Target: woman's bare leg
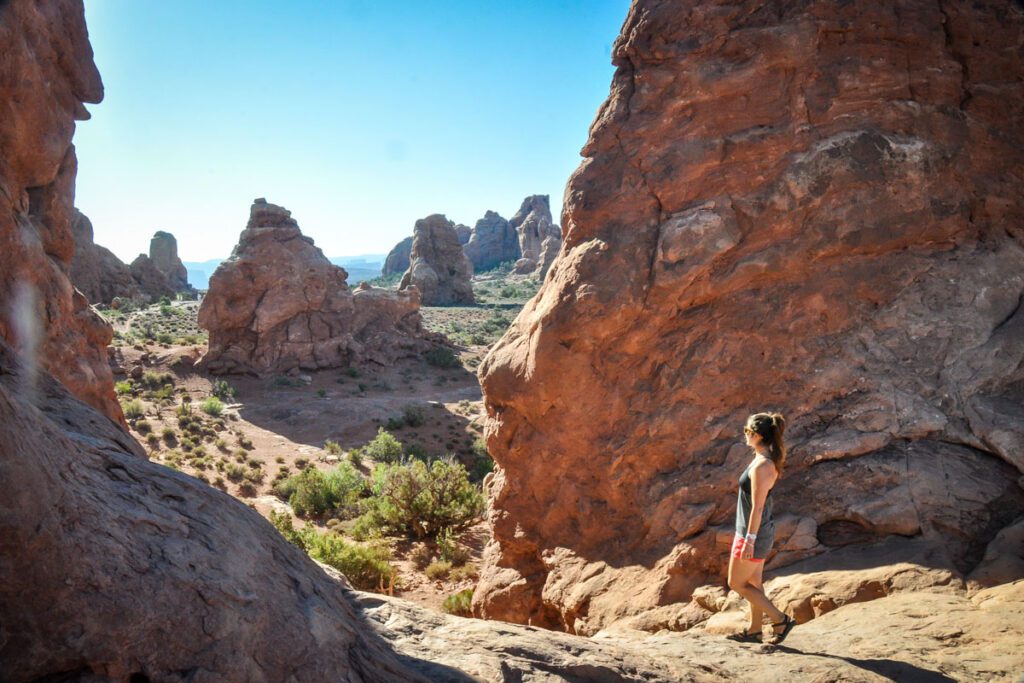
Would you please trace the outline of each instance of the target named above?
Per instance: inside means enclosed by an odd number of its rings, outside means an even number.
[[[750,605],[750,624],[746,630],[750,633],[758,633],[762,632],[763,626],[763,611],[752,603]],[[765,562],[754,562],[757,567],[750,581],[751,585],[763,593],[763,583],[762,576]]]
[[[785,620],[785,614],[776,608],[767,597],[760,586],[755,586],[751,580],[756,578],[760,584],[759,571],[764,570],[757,567],[762,563],[731,557],[729,568],[729,587],[737,592],[750,603],[752,618],[755,611],[768,614],[774,624]]]

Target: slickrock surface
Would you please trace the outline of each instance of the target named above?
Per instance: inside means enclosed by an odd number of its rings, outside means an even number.
[[[516,272],[523,274],[533,274],[543,279],[554,258],[557,254],[561,239],[561,229],[553,223],[548,195],[533,195],[524,199],[520,208],[509,222],[510,228],[516,231],[519,244],[520,257],[516,264]]]
[[[128,266],[107,249],[94,243],[93,227],[89,218],[76,209],[71,224],[71,228],[75,243],[74,255],[70,267],[70,275],[72,283],[92,303],[110,304],[115,297],[134,300],[141,298],[142,294]]]
[[[998,561],[1014,535],[996,535],[1021,516],[1024,427],[1024,183],[1024,52],[1024,13],[1004,2],[902,0],[891,3],[677,3],[637,0],[612,51],[617,73],[565,195],[565,244],[545,283],[481,367],[489,449],[500,467],[490,484],[494,542],[488,549],[473,609],[480,615],[589,633],[630,614],[687,599],[697,586],[722,579],[734,511],[736,479],[750,458],[740,430],[748,413],[778,409],[789,418],[790,463],[775,493],[776,513],[790,517],[777,566],[815,553],[827,559],[837,548],[913,536],[930,545],[961,578],[985,558],[989,581],[1019,578],[1020,563]]]
[[[400,655],[456,668],[484,681],[602,682],[607,681],[831,681],[840,682],[929,681],[965,681],[1017,683],[1024,661],[1019,645],[1024,634],[1024,580],[981,591],[971,598],[950,592],[924,592],[901,594],[841,608],[794,630],[782,645],[735,644],[718,635],[697,629],[683,633],[663,631],[654,635],[630,628],[612,628],[587,639],[530,627],[455,617],[428,612],[405,601],[356,592],[363,615]],[[468,680],[425,666],[419,669],[433,681]]]
[[[110,327],[91,310],[85,297],[75,290],[68,276],[74,252],[72,229],[75,173],[78,165],[71,141],[76,121],[88,118],[83,102],[97,103],[103,98],[103,85],[93,62],[80,2],[58,0],[40,5],[26,0],[14,0],[0,4],[0,109],[0,338],[24,352],[26,362],[51,372],[78,397],[123,424],[120,406],[116,400],[105,348],[113,336]]]
[[[164,274],[170,287],[176,292],[193,290],[187,281],[187,270],[178,255],[176,238],[171,234],[164,231],[157,231],[151,239],[149,256],[157,270]]]
[[[415,226],[409,266],[400,284],[400,291],[414,286],[421,292],[423,305],[438,306],[475,303],[471,282],[473,267],[463,250],[453,223],[441,214],[433,214],[416,222]]]
[[[464,250],[476,271],[488,270],[503,262],[519,260],[520,256],[518,234],[508,221],[495,212],[488,210],[484,216],[476,222],[469,240],[464,246]]]
[[[382,271],[382,275],[386,276],[398,273],[404,273],[409,267],[409,260],[412,248],[413,238],[410,236],[398,243],[387,256]]]
[[[37,391],[26,392],[27,375],[16,369],[6,344],[0,344],[0,442],[3,446],[0,469],[6,492],[0,499],[0,677],[6,681],[64,680],[127,681],[135,673],[154,681],[312,681],[423,680],[398,663],[387,646],[361,626],[342,589],[253,510],[228,495],[193,478],[138,457],[139,446],[102,417],[74,399],[44,373],[36,377]]]
[[[345,270],[330,263],[309,237],[304,237],[289,211],[258,198],[252,206],[249,221],[229,259],[223,262],[210,278],[210,287],[199,309],[199,324],[209,331],[209,349],[201,363],[212,373],[252,373],[263,375],[284,372],[297,368],[310,369],[341,366],[368,361],[387,364],[404,355],[415,355],[432,347],[421,325],[419,292],[414,288],[399,292],[368,288],[353,292],[347,287]]]

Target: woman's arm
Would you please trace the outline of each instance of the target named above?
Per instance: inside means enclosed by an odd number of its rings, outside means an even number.
[[[747,560],[753,556],[754,544],[751,537],[755,539],[761,524],[763,511],[767,496],[778,477],[778,473],[773,462],[765,460],[751,470],[752,508],[747,527],[747,542],[743,550],[742,557]]]

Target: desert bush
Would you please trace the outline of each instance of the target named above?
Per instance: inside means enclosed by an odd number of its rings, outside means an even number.
[[[451,563],[443,560],[438,560],[429,564],[424,571],[427,577],[432,580],[442,580],[446,579],[451,571],[452,567]]]
[[[211,389],[211,394],[220,399],[225,401],[236,396],[236,391],[226,380],[215,380]]]
[[[152,426],[148,421],[144,420],[138,420],[135,424],[135,428],[137,432],[141,435],[146,435],[152,433]]]
[[[351,465],[355,468],[360,468],[362,465],[362,454],[360,449],[354,449],[348,452],[348,458]]]
[[[158,343],[170,345],[175,341],[174,337],[169,333],[165,332],[161,332],[156,335],[156,340]]]
[[[467,580],[471,580],[475,581],[480,577],[477,568],[471,564],[465,564],[462,566],[453,568],[449,575],[449,580],[456,582]]]
[[[434,537],[445,527],[450,527],[450,532],[456,532],[468,526],[481,515],[484,505],[483,496],[469,480],[465,468],[460,464],[445,460],[437,460],[429,465],[417,460],[406,464],[381,464],[374,469],[371,491],[373,495],[365,502],[364,525],[417,538]]]
[[[271,511],[269,520],[287,540],[306,551],[313,558],[342,572],[356,588],[372,590],[392,583],[396,572],[391,565],[391,554],[386,547],[376,545],[362,546],[348,543],[336,534],[319,534],[310,525],[300,530],[295,530],[291,516],[284,513],[278,513]]]
[[[265,476],[261,469],[250,468],[245,470],[243,477],[245,481],[251,484],[256,485],[260,484],[264,480]]]
[[[450,595],[445,598],[442,607],[445,612],[454,615],[467,617],[472,615],[471,604],[474,590],[469,588]]]
[[[159,446],[160,438],[157,434],[151,432],[146,435],[146,440],[151,449],[155,449]]]
[[[371,458],[378,462],[389,463],[396,462],[401,460],[403,451],[401,443],[391,434],[382,427],[379,427],[377,436],[363,447],[361,455]]]
[[[224,408],[224,404],[215,396],[210,396],[204,400],[200,406],[201,410],[211,416],[219,416],[222,412]]]
[[[436,346],[425,353],[423,356],[427,363],[432,366],[447,369],[460,367],[461,364],[458,358],[450,348],[441,346]]]
[[[424,411],[421,406],[413,405],[407,405],[403,411],[403,418],[406,425],[412,427],[418,427],[423,425],[425,421]]]
[[[156,389],[162,387],[166,384],[173,384],[173,377],[169,372],[160,373],[153,371],[145,371],[141,380],[141,384],[150,389]]]
[[[172,444],[176,439],[176,433],[174,429],[169,426],[165,426],[161,432],[162,437],[167,444]]]
[[[122,409],[126,419],[137,419],[142,417],[144,413],[144,408],[141,402],[137,400],[131,400],[126,402],[122,402]]]
[[[302,470],[306,469],[309,465],[309,459],[304,457],[300,457],[295,459],[295,465],[297,469]]]
[[[126,395],[132,393],[133,387],[131,380],[126,380],[115,383],[115,392],[119,395]]]
[[[225,474],[228,479],[234,482],[239,482],[244,478],[246,469],[236,463],[228,463],[225,468]]]
[[[314,468],[309,468],[274,485],[274,493],[280,497],[287,495],[287,500],[299,517],[318,516],[337,511],[343,515],[350,515],[355,512],[356,505],[366,489],[366,483],[361,475],[348,463],[340,463],[337,467],[326,473]]]
[[[282,456],[276,456],[275,458],[275,462],[279,464],[283,464],[285,462],[285,458]]]
[[[342,448],[338,442],[330,440],[326,440],[324,443],[324,448],[329,454],[338,455],[342,455]]]

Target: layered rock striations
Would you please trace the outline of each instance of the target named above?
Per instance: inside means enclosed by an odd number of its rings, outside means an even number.
[[[330,263],[309,237],[304,237],[289,211],[258,198],[251,207],[249,222],[232,254],[211,276],[209,289],[199,309],[199,325],[209,331],[209,349],[202,362],[211,372],[273,374],[298,368],[311,369],[341,366],[368,361],[388,364],[405,355],[414,355],[431,347],[419,316],[420,294],[414,287],[400,292],[366,288],[353,292],[347,287],[345,270]]]
[[[386,277],[395,274],[403,274],[409,267],[409,260],[412,248],[413,238],[411,236],[404,239],[395,246],[387,256],[382,271],[382,276]]]
[[[416,221],[410,259],[410,265],[399,286],[400,292],[414,286],[421,292],[424,305],[439,306],[475,303],[471,282],[473,268],[460,243],[454,224],[442,215],[435,214]]]
[[[503,262],[517,261],[520,257],[518,234],[505,218],[493,211],[488,210],[484,216],[476,222],[469,240],[464,246],[464,251],[472,263],[475,271],[483,271],[491,269]]]
[[[509,222],[509,227],[515,231],[518,239],[520,256],[515,267],[517,273],[537,276],[542,280],[558,252],[561,240],[561,231],[558,225],[553,223],[548,195],[533,195],[524,199],[520,208]]]
[[[90,302],[108,304],[115,298],[142,300],[142,293],[129,267],[107,249],[94,242],[93,227],[89,218],[76,209],[71,224],[75,245],[74,255],[70,267],[69,275],[73,284]]]
[[[72,138],[76,122],[89,116],[82,103],[101,101],[104,87],[93,62],[80,2],[58,1],[41,4],[18,0],[0,4],[0,100],[3,104],[0,119],[0,303],[0,337],[17,350],[20,364],[49,371],[82,400],[123,424],[123,417],[115,396],[105,348],[112,338],[112,329],[91,309],[85,297],[73,287],[68,275],[74,252],[74,186],[77,164]]]
[[[494,542],[488,547],[473,607],[478,615],[589,633],[622,616],[688,598],[697,585],[722,578],[732,529],[736,479],[750,457],[740,430],[748,413],[778,409],[789,419],[790,460],[774,494],[780,534],[772,566],[846,547],[916,537],[962,577],[984,582],[1007,580],[1021,563],[997,561],[1012,532],[996,535],[1024,513],[1020,476],[1024,468],[1024,188],[1018,174],[1024,163],[1024,15],[1008,3],[898,1],[883,6],[822,0],[784,5],[746,2],[718,6],[637,0],[612,51],[617,73],[565,195],[565,243],[544,285],[483,363],[480,373],[488,412],[487,442],[499,467],[489,485]]]
[[[158,271],[164,274],[170,287],[176,292],[188,291],[192,289],[188,282],[186,269],[178,255],[176,238],[171,234],[164,231],[157,231],[151,239],[149,257]]]

